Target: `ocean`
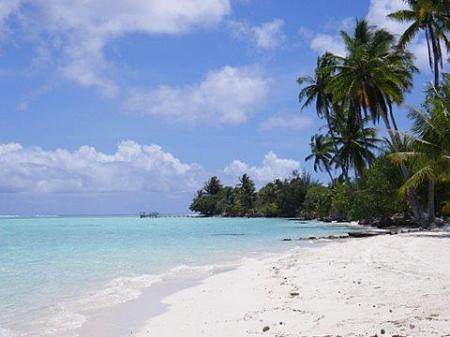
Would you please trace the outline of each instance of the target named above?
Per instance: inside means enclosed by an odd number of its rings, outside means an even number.
[[[43,336],[76,336],[74,331],[86,321],[86,312],[90,312],[136,299],[143,290],[162,280],[162,275],[202,271],[246,257],[250,257],[287,249],[299,245],[302,241],[285,242],[281,239],[315,236],[348,231],[352,228],[346,225],[331,225],[315,221],[289,221],[285,219],[207,218],[174,217],[160,218],[113,217],[2,217],[0,221],[0,336]]]

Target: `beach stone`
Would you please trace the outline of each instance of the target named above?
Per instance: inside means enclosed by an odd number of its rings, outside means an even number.
[[[269,326],[264,326],[266,327],[263,327],[262,331],[265,332],[266,332],[271,329],[270,328]]]

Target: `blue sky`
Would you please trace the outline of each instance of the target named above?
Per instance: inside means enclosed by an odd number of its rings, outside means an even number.
[[[309,139],[323,123],[310,108],[300,113],[297,97],[299,89],[295,81],[298,76],[312,73],[317,55],[326,50],[343,53],[338,30],[350,29],[356,18],[363,18],[399,34],[405,28],[386,19],[385,13],[403,7],[402,0],[303,1],[273,0],[92,0],[88,1],[0,0],[0,84],[2,96],[0,134],[0,214],[65,214],[134,213],[144,210],[178,213],[186,212],[191,198],[204,179],[213,174],[219,175],[226,183],[235,183],[240,174],[248,172],[260,185],[277,177],[286,177],[294,168],[312,171],[311,164],[303,161],[309,150]],[[430,80],[423,37],[419,37],[411,47],[422,73],[416,77],[416,87],[407,100],[408,105],[420,105],[424,83]],[[397,108],[401,127],[408,128],[404,108]]]

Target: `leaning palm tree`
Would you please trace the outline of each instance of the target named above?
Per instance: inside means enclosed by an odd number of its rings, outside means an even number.
[[[306,157],[304,161],[308,161],[314,159],[313,167],[315,172],[325,170],[328,174],[332,183],[334,179],[331,173],[331,164],[333,156],[333,147],[331,138],[327,136],[321,134],[317,134],[313,136],[312,135],[310,144],[311,150],[311,154]]]
[[[334,56],[335,62],[334,76],[329,80],[329,90],[332,94],[334,100],[352,112],[354,116],[354,121],[363,129],[365,120],[369,117],[375,124],[381,119],[384,123],[390,138],[397,151],[400,147],[400,139],[397,126],[393,112],[393,105],[401,105],[404,101],[405,94],[413,85],[413,76],[417,69],[414,65],[412,56],[408,51],[397,49],[394,36],[386,30],[377,29],[366,21],[357,21],[353,34],[351,35],[344,31],[340,32],[346,47],[346,57]],[[407,194],[409,204],[412,209],[417,220],[421,222],[423,218],[423,212],[415,192],[412,188]],[[408,179],[410,175],[407,166],[402,162],[401,167],[404,178]]]
[[[443,67],[443,63],[442,42],[449,49],[450,45],[446,34],[449,28],[449,19],[448,15],[449,5],[448,0],[405,0],[409,7],[408,9],[400,10],[389,14],[388,17],[403,23],[409,23],[408,27],[399,39],[399,45],[402,49],[413,40],[417,34],[422,30],[425,34],[428,50],[428,56],[430,67],[434,74],[434,84],[436,88],[439,84],[440,76],[440,71]]]

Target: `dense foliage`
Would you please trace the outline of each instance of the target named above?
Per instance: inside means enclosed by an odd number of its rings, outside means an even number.
[[[190,207],[191,210],[207,216],[254,216],[277,217],[293,217],[298,215],[302,212],[306,194],[314,186],[320,186],[318,182],[312,180],[311,176],[305,173],[300,175],[298,172],[293,172],[290,178],[282,180],[278,179],[269,183],[256,192],[255,185],[249,176],[245,174],[239,179],[239,183],[233,187],[222,187],[217,177],[211,178],[200,191],[199,190]],[[221,189],[216,190],[212,193],[208,192],[208,187],[213,179]]]

